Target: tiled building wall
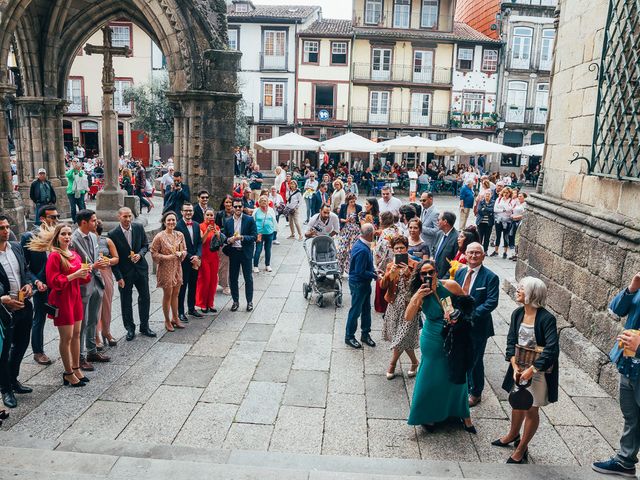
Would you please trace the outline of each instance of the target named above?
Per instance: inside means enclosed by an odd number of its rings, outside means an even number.
[[[463,22],[467,24],[476,30],[488,36],[493,39],[499,39],[499,29],[491,30],[491,25],[496,23],[496,15],[500,10],[500,0],[458,0],[456,5],[455,20]]]

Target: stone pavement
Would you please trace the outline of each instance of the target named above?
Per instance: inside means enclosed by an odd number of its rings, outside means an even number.
[[[34,394],[19,397],[19,404],[1,429],[42,439],[65,441],[81,434],[96,439],[232,450],[247,450],[311,454],[503,463],[509,451],[491,446],[490,441],[507,431],[510,408],[500,387],[507,366],[503,355],[510,314],[517,305],[503,292],[495,317],[496,336],[489,341],[485,358],[487,385],[482,403],[471,411],[479,434],[465,433],[455,421],[430,434],[406,424],[414,380],[406,377],[407,363],[402,364],[403,375],[389,382],[384,376],[391,353],[381,337],[382,318],[374,314],[372,337],[379,342],[376,348],[351,349],[342,342],[350,297],[346,291],[343,308],[335,308],[331,302],[323,309],[303,299],[302,284],[308,280],[309,270],[301,241],[283,240],[281,246],[274,246],[273,272],[255,275],[254,312],[229,312],[230,298],[218,293],[215,301],[220,314],[192,320],[185,330],[165,333],[160,305],[162,291],[152,288],[151,325],[159,337],[154,339],[138,336],[131,342],[125,342],[118,297],[114,299],[112,330],[120,343],[108,352],[113,362],[97,366],[88,385],[81,389],[61,388],[61,366],[57,352],[57,332],[49,322],[45,330],[46,352],[56,362],[47,368],[36,364],[28,351],[19,379],[34,388]],[[554,465],[588,465],[595,459],[609,457],[617,446],[622,423],[617,402],[563,354],[560,363],[560,401],[542,409],[540,428],[530,447],[531,462]],[[488,258],[487,265],[504,278],[513,277],[514,261]],[[455,205],[455,199],[436,197],[440,209]],[[281,223],[282,240],[289,231]]]

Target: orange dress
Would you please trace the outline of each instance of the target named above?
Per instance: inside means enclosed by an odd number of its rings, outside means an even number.
[[[175,252],[186,252],[186,246],[184,237],[181,232],[175,231],[171,234],[165,231],[161,231],[153,239],[150,249],[154,262],[158,264],[156,275],[158,288],[171,288],[181,286],[183,282],[182,266],[181,262],[184,257],[176,257]]]

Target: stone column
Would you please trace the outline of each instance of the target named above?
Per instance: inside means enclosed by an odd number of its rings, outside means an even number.
[[[0,193],[0,211],[11,219],[10,223],[14,231],[17,233],[24,231],[25,227],[24,209],[19,193],[13,190],[12,178],[9,154],[8,131],[7,119],[5,113],[8,102],[12,102],[15,91],[15,86],[8,84],[0,84]]]

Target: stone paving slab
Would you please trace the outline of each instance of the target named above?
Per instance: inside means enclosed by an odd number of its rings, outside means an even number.
[[[415,428],[407,424],[406,420],[394,420],[373,418],[369,418],[368,422],[369,432],[369,450],[370,456],[378,458],[388,458],[419,459],[420,455]]]
[[[270,451],[293,452],[298,453],[317,454],[321,453],[324,422],[324,409],[320,408],[312,408],[284,405],[280,409],[275,427],[269,448]]]
[[[223,360],[218,357],[205,357],[185,355],[171,372],[163,383],[167,385],[199,387],[207,387]]]
[[[286,383],[289,376],[289,373],[292,365],[294,354],[285,352],[271,352],[265,351],[262,356],[255,371],[253,379],[255,381]]]
[[[209,403],[200,402],[195,405],[191,414],[173,442],[174,445],[190,446],[208,448],[221,448],[236,413],[238,406],[229,404]]]
[[[100,439],[106,439],[115,440],[136,415],[142,406],[142,404],[135,403],[104,401],[99,400],[90,406],[63,434],[62,438],[77,436],[92,437]]]
[[[324,408],[326,404],[328,377],[326,372],[310,370],[292,370],[289,376],[283,402],[284,405],[307,407],[315,407]]]
[[[364,394],[360,395],[336,393],[328,393],[322,450],[322,454],[333,455],[368,456],[366,401]]]
[[[250,382],[247,392],[238,410],[234,421],[246,423],[271,425],[275,422],[286,386],[284,383],[260,382]]]
[[[224,441],[222,448],[231,450],[234,449],[239,449],[265,451],[269,449],[270,440],[274,429],[273,425],[264,425],[234,422],[231,426]]]

